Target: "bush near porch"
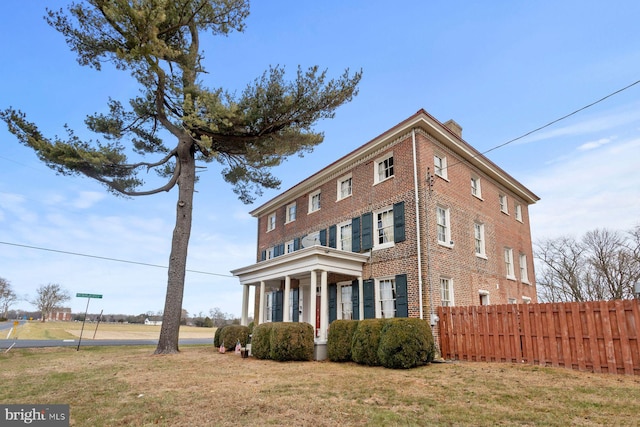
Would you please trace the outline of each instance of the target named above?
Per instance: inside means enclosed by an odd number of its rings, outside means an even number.
[[[238,325],[227,325],[217,330],[214,336],[214,346],[219,347],[224,344],[226,350],[233,350],[238,342],[240,342],[241,346],[245,347],[249,340],[249,334],[250,332],[249,327]]]
[[[252,352],[253,356],[259,359],[269,359],[279,361],[304,361],[313,359],[314,349],[314,342],[313,329],[311,325],[306,323],[275,322],[260,324],[254,328],[252,336]]]

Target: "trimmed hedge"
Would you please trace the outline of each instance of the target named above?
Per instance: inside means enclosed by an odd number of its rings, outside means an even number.
[[[259,359],[269,359],[270,355],[270,344],[271,330],[274,323],[268,322],[254,326],[252,335],[251,346],[251,352],[253,356]]]
[[[278,322],[273,324],[271,331],[270,342],[270,359],[278,361],[304,361],[313,360],[314,350],[314,340],[313,327],[307,323],[302,323]]]
[[[372,366],[380,366],[380,362],[378,356],[378,350],[382,329],[387,319],[366,319],[360,321],[353,336],[351,350],[351,357],[354,362],[361,364]]]
[[[336,320],[331,323],[329,330],[327,345],[327,353],[328,359],[334,362],[347,362],[352,360],[352,355],[351,353],[353,336],[358,326],[358,320]]]
[[[434,340],[430,326],[427,321],[415,318],[396,318],[389,319],[385,322],[381,332],[377,355],[381,365],[387,368],[398,369],[408,369],[427,364],[433,360],[435,352]]]
[[[226,326],[226,325],[216,329],[213,342],[214,347],[218,348],[221,346],[222,342],[220,339],[220,338],[222,331]]]
[[[222,330],[219,338],[220,344],[224,343],[226,350],[234,350],[238,340],[243,347],[248,343],[249,339],[249,329],[247,326],[235,325],[226,325]]]

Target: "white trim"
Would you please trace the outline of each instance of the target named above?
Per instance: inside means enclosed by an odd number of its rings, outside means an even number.
[[[352,173],[343,176],[336,181],[337,185],[337,200],[335,201],[340,201],[352,196],[353,192],[353,184]],[[349,193],[345,195],[342,194],[342,184],[347,181],[350,181],[349,188]]]
[[[392,165],[385,169],[391,169],[391,175],[387,176],[381,178],[379,168],[380,168],[380,164],[394,157],[393,152],[394,151],[390,151],[383,156],[377,159],[373,162],[374,166],[374,185],[375,185],[388,180],[394,178],[395,174],[395,161],[392,160]]]
[[[310,214],[319,211],[321,208],[322,201],[321,198],[321,193],[322,195],[321,189],[319,189],[309,193],[308,200],[308,214]],[[313,199],[317,196],[318,196],[318,204],[317,208],[314,209]]]
[[[294,203],[287,204],[285,208],[285,224],[295,221],[297,216],[297,206],[296,202],[292,202]],[[294,209],[294,217],[295,218],[291,219],[290,211],[292,206]]]
[[[392,205],[373,211],[373,238],[373,250],[377,250],[392,247],[395,245],[394,238],[394,226],[393,207]],[[378,216],[378,215],[382,213],[390,213],[391,221],[391,225],[385,228],[391,228],[391,236],[389,241],[383,243],[379,243],[379,230],[378,223],[379,225]]]
[[[447,157],[438,153],[434,153],[434,174],[448,181],[448,174]]]

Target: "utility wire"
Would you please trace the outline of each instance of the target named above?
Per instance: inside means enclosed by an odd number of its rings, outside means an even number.
[[[58,253],[104,260],[116,262],[126,263],[159,268],[167,269],[167,266],[140,262],[93,255],[73,252],[58,250],[47,248],[25,245],[7,242],[0,241],[0,244],[39,250]],[[217,273],[186,269],[187,272],[217,276],[224,277],[235,277],[235,276]]]

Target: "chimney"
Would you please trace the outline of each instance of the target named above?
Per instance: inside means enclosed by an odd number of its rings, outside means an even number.
[[[462,139],[462,128],[458,123],[451,119],[444,123],[444,126],[451,130],[455,135],[461,139]]]

